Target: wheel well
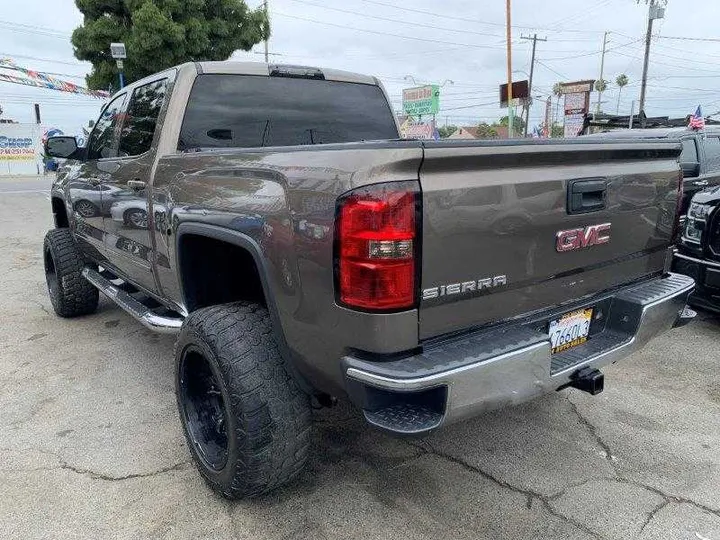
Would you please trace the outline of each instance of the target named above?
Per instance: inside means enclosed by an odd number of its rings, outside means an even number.
[[[179,241],[179,263],[186,306],[189,312],[205,307],[241,300],[256,302],[266,306],[262,283],[255,260],[249,251],[235,244],[196,234],[183,234]]]
[[[69,228],[69,222],[64,202],[61,198],[57,197],[53,197],[51,200],[52,210],[54,215],[54,219],[56,228]]]

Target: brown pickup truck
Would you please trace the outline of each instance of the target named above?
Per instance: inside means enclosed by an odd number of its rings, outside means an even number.
[[[153,331],[178,333],[175,351],[177,401],[191,456],[211,487],[229,498],[265,493],[296,476],[308,457],[312,403],[330,405],[336,396],[352,400],[370,424],[396,434],[422,434],[489,409],[510,405],[569,386],[596,394],[604,388],[601,366],[625,358],[658,334],[693,318],[685,303],[694,280],[669,272],[675,227],[660,217],[675,213],[680,194],[679,142],[635,140],[468,141],[399,141],[397,125],[382,86],[376,78],[334,70],[249,63],[187,63],[127,86],[109,100],[83,149],[70,137],[49,137],[47,154],[69,159],[52,186],[51,198],[56,227],[44,239],[44,260],[50,297],[57,314],[66,318],[94,312],[100,291]]]

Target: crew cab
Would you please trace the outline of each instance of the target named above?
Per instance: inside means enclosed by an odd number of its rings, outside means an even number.
[[[487,410],[521,402],[569,386],[595,394],[603,390],[602,366],[624,359],[659,334],[693,319],[685,304],[694,280],[670,272],[674,219],[667,228],[659,223],[667,205],[674,216],[680,196],[679,140],[422,141],[398,139],[398,126],[381,83],[374,77],[330,69],[237,62],[186,63],[131,84],[110,98],[83,149],[70,137],[49,137],[47,155],[69,159],[52,185],[51,200],[56,226],[45,237],[44,262],[50,299],[57,314],[66,318],[90,314],[97,308],[99,290],[152,331],[176,333],[175,382],[179,414],[192,459],[209,486],[227,497],[257,496],[296,477],[306,460],[310,449],[311,405],[331,405],[337,397],[352,400],[369,424],[399,436],[423,434]],[[99,212],[81,211],[75,201],[88,192],[87,185],[99,185]]]

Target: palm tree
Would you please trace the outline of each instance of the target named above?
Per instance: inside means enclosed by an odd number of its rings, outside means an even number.
[[[616,81],[615,81],[619,89],[618,96],[617,106],[616,110],[616,114],[620,114],[619,113],[620,100],[623,87],[627,85],[629,81],[629,77],[625,74],[621,74],[617,76]]]

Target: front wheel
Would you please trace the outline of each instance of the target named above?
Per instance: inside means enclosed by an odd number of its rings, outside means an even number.
[[[56,314],[62,317],[73,317],[93,313],[97,308],[99,300],[99,291],[82,276],[82,271],[85,265],[85,261],[69,229],[65,228],[50,230],[45,237],[43,250],[45,275],[51,302]]]
[[[176,346],[176,393],[181,422],[192,457],[201,474],[213,490],[228,498],[254,497],[268,492],[286,483],[299,474],[307,459],[310,441],[311,414],[309,397],[297,385],[287,371],[273,336],[271,320],[266,308],[249,302],[240,302],[201,309],[191,314],[183,324]]]
[[[123,217],[125,224],[139,229],[146,229],[148,226],[148,216],[146,211],[141,209],[130,209],[125,212]]]

